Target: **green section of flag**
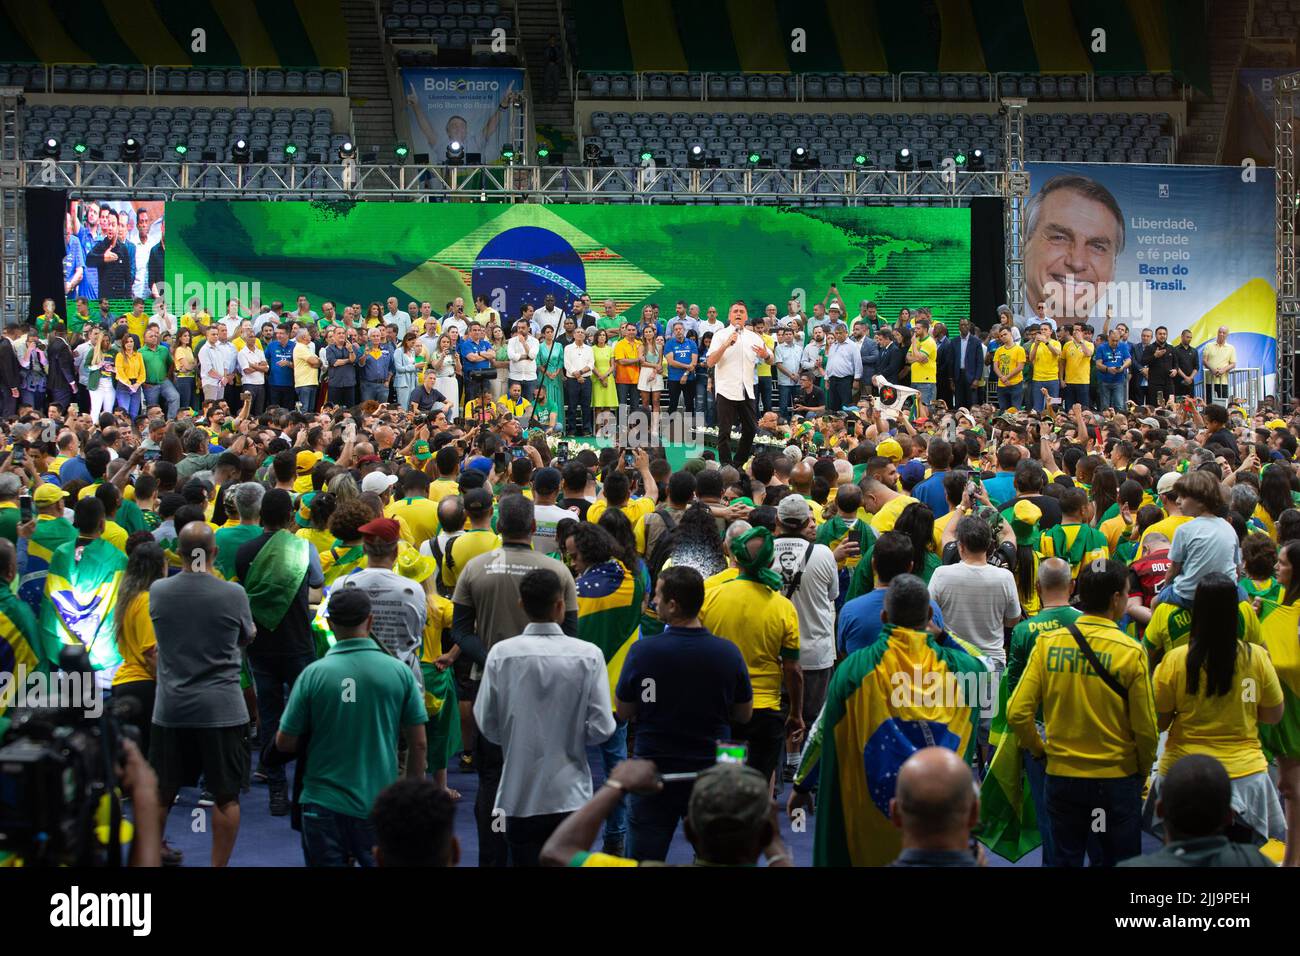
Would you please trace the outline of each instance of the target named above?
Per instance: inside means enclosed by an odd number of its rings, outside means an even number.
[[[980,791],[980,819],[978,839],[993,852],[1012,862],[1017,861],[1042,843],[1027,777],[1024,772],[1021,750],[1014,734],[1005,734],[998,744]]]
[[[98,671],[122,663],[116,646],[115,619],[119,586],[126,563],[126,556],[103,538],[98,538],[83,546],[74,541],[63,545],[52,555],[45,585],[46,602],[42,609],[40,624],[41,655],[51,665],[57,664],[62,646],[66,644],[81,644],[86,648],[92,665]]]
[[[809,313],[834,282],[853,315],[861,299],[875,300],[885,316],[926,304],[951,328],[970,311],[970,221],[968,209],[864,207],[810,208],[719,206],[667,206],[333,203],[169,202],[167,273],[185,283],[224,283],[237,296],[239,283],[260,284],[260,299],[293,301],[301,291],[315,303],[324,298],[365,303],[395,295],[402,301],[429,299],[439,311],[451,297],[483,291],[495,298],[498,286],[471,289],[476,259],[487,243],[508,230],[528,227],[547,230],[567,242],[581,262],[580,285],[598,302],[607,297],[634,315],[648,302],[681,298],[725,312],[730,301],[742,297],[756,314],[769,302],[783,310],[787,298],[802,295]],[[493,305],[506,314],[517,314],[521,302],[508,287]]]

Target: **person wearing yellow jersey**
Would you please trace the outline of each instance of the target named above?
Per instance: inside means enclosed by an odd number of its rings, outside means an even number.
[[[1234,608],[1238,584],[1229,576],[1213,572],[1201,579],[1195,592],[1188,643],[1172,649],[1157,666],[1154,677],[1154,695],[1159,729],[1170,732],[1147,803],[1148,820],[1160,824],[1155,809],[1162,779],[1179,759],[1190,754],[1204,754],[1220,761],[1233,783],[1234,828],[1242,831],[1243,842],[1261,844],[1270,839],[1287,840],[1286,824],[1277,790],[1268,773],[1268,761],[1259,738],[1259,724],[1276,724],[1284,713],[1283,689],[1267,650],[1238,639]],[[1252,693],[1241,692],[1244,687],[1254,688]]]
[[[876,478],[864,477],[860,483],[863,495],[862,506],[871,517],[870,526],[877,536],[893,529],[898,517],[907,506],[918,500],[888,487]]]
[[[132,305],[132,311],[120,317],[125,321],[128,333],[136,337],[137,346],[143,343],[144,335],[151,318],[145,311],[145,301],[141,298],[134,298]]]
[[[133,700],[139,706],[127,708],[124,712],[131,715],[125,722],[140,733],[139,744],[148,748],[156,688],[157,657],[156,636],[150,614],[149,589],[152,584],[166,575],[166,563],[162,547],[151,540],[135,545],[127,561],[117,593],[118,609],[115,619],[115,641],[123,662],[113,677],[112,686],[115,699]]]
[[[793,603],[781,593],[781,576],[771,569],[775,552],[772,534],[760,526],[731,539],[728,547],[730,560],[740,571],[735,579],[707,589],[698,618],[709,632],[736,644],[745,659],[753,691],[753,715],[745,725],[732,725],[732,738],[749,744],[749,764],[770,781],[781,759],[787,736],[800,740],[804,729],[802,714],[803,680],[799,660],[800,642],[798,616]],[[783,721],[780,713],[782,684],[790,695],[789,718]]]
[[[430,484],[429,476],[424,471],[408,470],[402,477],[398,485],[401,495],[384,508],[385,517],[403,520],[409,525],[413,539],[408,543],[417,548],[438,533],[438,504],[427,496]]]
[[[1001,345],[992,354],[992,365],[996,378],[998,405],[1000,413],[1013,408],[1022,408],[1022,395],[1024,387],[1023,371],[1027,358],[1024,348],[1013,340],[1011,329],[1003,328],[1000,332]]]
[[[626,470],[612,471],[606,475],[602,496],[595,501],[587,511],[586,520],[596,524],[610,506],[622,511],[632,525],[638,553],[645,554],[645,516],[654,511],[658,495],[658,486],[650,471],[648,454],[644,448],[638,448],[631,452],[633,466],[641,476],[643,495],[638,498],[631,498],[631,483]]]
[[[1186,644],[1191,634],[1193,617],[1192,608],[1185,608],[1174,602],[1162,601],[1151,609],[1151,618],[1145,629],[1143,641],[1153,668],[1173,650]],[[1236,622],[1234,632],[1238,640],[1251,644],[1262,644],[1259,618],[1251,602],[1236,596]]]
[[[1084,408],[1090,407],[1090,386],[1092,370],[1092,359],[1095,349],[1094,344],[1084,339],[1084,324],[1078,323],[1073,326],[1070,339],[1066,341],[1061,350],[1061,355],[1064,366],[1064,376],[1063,407],[1067,410],[1071,409],[1077,404]]]
[[[1028,344],[1027,361],[1032,368],[1029,386],[1030,391],[1029,402],[1035,412],[1042,412],[1047,403],[1046,398],[1060,398],[1060,384],[1062,348],[1052,333],[1051,327],[1045,324],[1027,329]],[[1047,396],[1042,392],[1046,388]]]
[[[1127,570],[1121,563],[1104,558],[1088,564],[1078,578],[1077,596],[1081,615],[1075,623],[1039,635],[1007,709],[1007,723],[1033,760],[1045,760],[1045,795],[1053,858],[1045,864],[1080,867],[1091,839],[1100,852],[1093,864],[1111,865],[1141,853],[1141,797],[1143,781],[1156,756],[1158,737],[1152,689],[1146,659],[1141,647],[1115,625],[1125,614],[1128,599]],[[1041,707],[1045,741],[1035,721]],[[1098,811],[1104,814],[1105,828],[1097,828]]]
[[[936,341],[930,333],[930,321],[924,317],[917,320],[910,347],[905,357],[905,361],[910,368],[912,386],[916,388],[922,402],[927,406],[931,405],[936,398],[938,362],[938,349]]]
[[[470,527],[463,533],[453,539],[444,564],[444,581],[449,575],[453,584],[458,580],[460,574],[472,559],[500,547],[503,540],[492,530],[493,502],[492,493],[485,488],[477,488],[467,491],[463,498],[465,511]]]

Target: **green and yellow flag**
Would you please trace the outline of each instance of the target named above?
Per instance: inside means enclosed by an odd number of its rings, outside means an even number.
[[[619,561],[612,560],[589,569],[578,578],[576,585],[578,600],[578,636],[601,648],[607,666],[612,700],[626,655],[631,645],[639,636],[644,588],[638,577]]]
[[[66,644],[79,644],[86,647],[93,669],[100,670],[120,665],[122,659],[116,646],[115,621],[118,592],[127,561],[126,556],[113,545],[100,537],[84,545],[75,540],[60,547],[52,556],[45,584],[46,603],[42,610],[40,625],[41,654],[47,665],[57,665],[61,647]]]
[[[1263,601],[1260,613],[1261,638],[1269,653],[1283,689],[1284,711],[1281,721],[1272,725],[1259,725],[1259,735],[1266,752],[1272,757],[1300,758],[1300,636],[1300,604],[1281,605],[1271,601]]]
[[[36,651],[37,622],[30,609],[8,587],[0,587],[0,680],[7,676],[7,682],[16,692],[18,682],[23,680],[22,675],[46,670]],[[10,694],[0,694],[0,737],[6,731],[9,722],[6,712],[11,702]]]
[[[978,840],[995,853],[1013,863],[1043,843],[1028,780],[1023,770],[1023,756],[1016,734],[1004,733],[998,743],[980,791],[980,816]],[[1003,699],[999,714],[1005,704]]]
[[[299,591],[308,572],[310,543],[285,529],[275,533],[261,549],[249,567],[247,577],[242,583],[246,591],[255,621],[264,628],[272,629],[279,625]]]
[[[814,866],[884,866],[896,859],[901,847],[900,833],[890,822],[889,810],[900,765],[915,751],[929,746],[944,746],[970,761],[973,756],[980,705],[979,683],[987,670],[977,659],[923,632],[886,624],[879,641],[850,655],[833,673],[822,713],[811,732],[795,781],[802,790],[819,784],[815,817]]]

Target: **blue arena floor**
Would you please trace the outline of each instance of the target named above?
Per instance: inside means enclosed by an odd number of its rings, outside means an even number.
[[[231,860],[231,866],[256,867],[299,867],[304,865],[298,834],[290,828],[289,817],[273,817],[269,814],[268,791],[264,785],[254,784],[252,790],[241,798],[241,827]],[[186,789],[168,818],[167,837],[171,845],[184,852],[184,866],[209,866],[211,833],[191,830],[199,791]],[[449,772],[449,785],[461,793],[455,820],[455,830],[461,846],[461,866],[476,866],[478,858],[478,842],[473,810],[478,783],[477,773]],[[795,866],[810,866],[812,858],[812,831],[792,833],[786,815],[781,813],[783,836],[793,852]],[[693,851],[679,827],[668,856],[668,863],[685,864],[693,860]],[[989,853],[989,866],[1040,866],[1040,851],[1034,851],[1015,864]],[[598,787],[604,779],[598,751],[590,751],[593,782]],[[1144,853],[1158,848],[1158,841],[1144,834]],[[788,789],[778,797],[779,804],[784,807]]]

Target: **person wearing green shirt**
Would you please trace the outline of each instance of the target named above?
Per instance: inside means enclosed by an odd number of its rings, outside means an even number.
[[[19,497],[23,489],[23,481],[16,474],[0,474],[0,537],[8,540],[16,545],[18,540],[17,528],[20,521]]]
[[[616,314],[615,303],[613,299],[606,299],[603,304],[604,314],[598,318],[596,323],[597,329],[604,329],[610,331],[615,331],[620,330],[623,324],[623,318]]]
[[[369,816],[377,795],[398,777],[397,747],[374,747],[376,741],[397,741],[400,732],[407,742],[406,776],[419,778],[426,773],[428,717],[421,690],[411,669],[387,652],[371,635],[373,619],[370,595],[361,587],[337,587],[328,596],[328,622],[337,641],[324,656],[304,669],[293,685],[275,740],[276,749],[287,754],[297,751],[302,737],[310,734],[301,800],[303,852],[308,866],[347,866],[351,857],[363,866],[374,866],[372,849],[377,842]],[[364,688],[364,694],[339,694],[340,686]]]
[[[175,419],[179,410],[180,400],[179,393],[170,378],[172,360],[169,348],[160,344],[160,331],[156,325],[150,324],[146,330],[143,344],[139,352],[145,366],[144,409],[157,405],[163,406],[168,420]]]

